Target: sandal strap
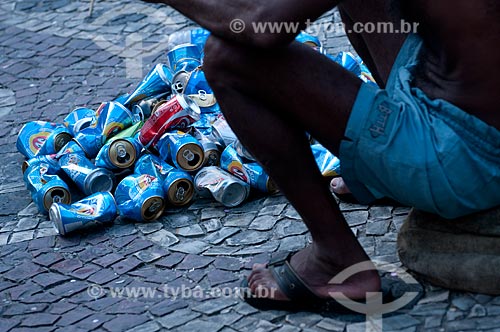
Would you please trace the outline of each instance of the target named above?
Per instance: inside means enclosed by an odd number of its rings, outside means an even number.
[[[268,267],[273,275],[280,289],[290,300],[313,301],[317,301],[318,297],[297,274],[293,269],[289,262],[293,253],[287,253],[284,255],[279,255],[271,259],[268,264]]]

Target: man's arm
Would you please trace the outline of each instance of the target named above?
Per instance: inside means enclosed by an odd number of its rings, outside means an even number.
[[[169,5],[211,32],[219,37],[241,43],[262,47],[274,47],[290,43],[305,25],[308,19],[313,21],[325,12],[337,5],[342,0],[144,0],[148,2],[161,3]],[[268,28],[264,33],[254,31],[253,24],[259,22],[285,22],[299,25],[297,31],[287,31],[283,28],[281,33],[271,33]],[[244,21],[246,28],[242,33],[236,33],[230,30],[230,24],[235,18]]]

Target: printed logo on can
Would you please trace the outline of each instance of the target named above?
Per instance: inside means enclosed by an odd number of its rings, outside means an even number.
[[[248,176],[246,172],[243,168],[243,165],[235,160],[228,165],[228,171],[232,174],[240,179],[245,182],[248,182]]]
[[[106,126],[103,131],[103,135],[106,137],[109,137],[114,134],[124,129],[124,125],[122,123],[116,122],[112,122],[107,125]]]
[[[88,204],[83,204],[80,206],[75,206],[73,209],[74,212],[79,215],[89,216],[93,216],[96,214],[97,210],[97,202],[93,201],[95,202],[91,202]]]
[[[144,191],[149,188],[156,179],[156,177],[149,175],[142,175],[138,178],[137,185],[140,191]]]
[[[29,146],[31,151],[35,154],[40,150],[47,140],[51,133],[49,132],[40,132],[31,136],[30,139]]]

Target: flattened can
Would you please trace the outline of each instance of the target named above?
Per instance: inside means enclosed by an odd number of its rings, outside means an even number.
[[[220,111],[218,104],[213,91],[209,85],[204,73],[202,69],[199,68],[191,72],[185,86],[183,93],[187,95],[191,98],[197,103],[201,110],[201,114],[210,113],[214,113]]]
[[[135,173],[140,175],[145,174],[153,176],[159,179],[161,182],[165,180],[169,172],[175,169],[175,168],[156,156],[151,154],[145,154],[136,162],[134,170]]]
[[[244,163],[231,143],[223,152],[221,156],[221,168],[249,184],[253,188],[266,193],[275,193],[279,191],[276,185],[259,164],[255,162]]]
[[[68,129],[71,135],[74,136],[81,130],[89,126],[94,120],[96,113],[94,110],[87,108],[76,108],[65,117],[63,121],[64,126]]]
[[[86,154],[85,153],[79,144],[74,140],[73,140],[69,142],[57,153],[56,158],[58,161],[63,155],[73,153],[79,154],[84,156]]]
[[[311,146],[312,151],[317,164],[323,176],[328,176],[326,177],[335,176],[341,176],[341,171],[340,160],[334,155],[324,147],[320,144],[316,144]]]
[[[153,68],[151,70],[130,95],[127,98],[122,104],[126,107],[131,107],[133,104],[156,95],[163,94],[171,94],[172,73],[168,66],[160,63]]]
[[[216,143],[212,141],[198,129],[194,128],[192,132],[193,137],[196,138],[203,148],[204,156],[203,166],[218,166],[220,163],[220,156],[221,154]]]
[[[229,145],[235,142],[237,139],[236,135],[230,127],[226,120],[222,115],[212,124],[211,138],[216,141],[224,148]]]
[[[213,198],[227,207],[233,207],[239,205],[248,197],[250,190],[250,186],[245,182],[215,166],[206,167],[199,171],[194,180],[195,185],[195,189],[201,196],[208,197],[212,196]]]
[[[105,168],[111,170],[123,169],[131,167],[139,157],[142,149],[142,146],[132,137],[127,138],[113,139],[107,142],[101,149],[95,159],[95,166]]]
[[[123,179],[118,185],[115,192],[115,197],[120,215],[127,218],[138,221],[151,221],[159,218],[163,213],[165,206],[163,195],[163,190],[159,179],[150,175],[144,174],[133,174]]]
[[[178,168],[187,171],[195,171],[199,169],[203,166],[204,158],[204,151],[202,145],[192,136],[182,132],[178,131],[176,132],[166,133],[160,140],[157,145],[157,149],[161,158],[174,165]]]
[[[114,186],[114,175],[110,170],[95,167],[94,164],[83,155],[75,153],[70,153],[61,156],[59,162],[63,171],[68,175],[81,191],[87,195],[90,195],[99,192],[111,192]]]
[[[250,152],[243,146],[239,140],[236,140],[233,144],[234,149],[236,150],[238,155],[243,158],[252,161],[256,161],[256,160]]]
[[[139,140],[142,145],[147,148],[154,146],[164,133],[169,130],[186,128],[191,124],[199,120],[201,112],[197,104],[191,99],[182,95],[176,95],[170,100],[161,104],[158,104],[151,116],[140,130]]]
[[[175,47],[168,52],[167,53],[167,57],[169,61],[169,65],[174,74],[180,71],[190,72],[192,71],[201,65],[201,53],[197,45],[191,44],[182,44]]]
[[[112,224],[117,216],[117,208],[116,203],[111,193],[107,192],[94,194],[70,205],[59,203],[53,203],[49,211],[49,217],[58,233],[63,236],[71,232],[91,226],[101,224]]]
[[[180,170],[174,169],[169,171],[164,181],[162,186],[166,197],[169,203],[175,206],[182,206],[186,205],[190,203],[194,195],[194,186],[192,177],[187,173]]]
[[[98,153],[108,139],[112,137],[121,131],[133,125],[134,121],[134,116],[129,110],[119,103],[113,102],[102,103],[96,113],[96,119],[87,127],[78,132],[75,139],[85,152],[88,157],[92,159],[96,157]]]
[[[28,169],[41,164],[45,164],[47,167],[47,174],[51,175],[55,175],[61,170],[60,166],[58,162],[57,155],[53,154],[51,155],[40,155],[35,157],[28,160],[25,160],[22,165],[22,173],[24,174]]]
[[[16,146],[19,152],[23,154],[28,160],[38,155],[57,153],[72,137],[67,129],[62,125],[44,121],[33,121],[25,124],[21,129],[17,137]]]
[[[133,105],[132,110],[133,114],[138,117],[141,121],[145,121],[151,116],[152,112],[156,105],[160,103],[165,101],[167,98],[167,94],[162,94],[142,100],[136,104]]]
[[[45,212],[49,210],[50,206],[54,203],[71,203],[71,196],[70,191],[66,183],[57,175],[48,175],[48,165],[43,163],[40,164],[29,168],[24,175],[24,180],[34,202],[37,206],[40,212]]]

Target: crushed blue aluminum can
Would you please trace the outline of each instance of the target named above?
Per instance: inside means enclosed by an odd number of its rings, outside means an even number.
[[[108,192],[94,194],[70,205],[59,203],[53,203],[49,211],[50,220],[52,221],[55,228],[60,235],[66,235],[77,230],[100,224],[112,224],[117,216],[117,208],[116,203],[112,195]]]
[[[120,216],[137,221],[150,221],[158,219],[163,213],[165,206],[163,190],[159,179],[153,176],[146,174],[133,174],[123,179],[118,185],[115,191],[115,198],[117,203]]]
[[[179,169],[191,172],[199,169],[203,166],[204,158],[204,153],[203,146],[192,136],[180,131],[165,133],[158,142],[156,146],[160,156],[162,159],[174,165]]]
[[[66,143],[72,139],[72,137],[68,130],[64,125],[43,121],[33,121],[25,124],[21,129],[17,137],[16,146],[19,152],[23,154],[28,160],[38,155],[56,154]]]

